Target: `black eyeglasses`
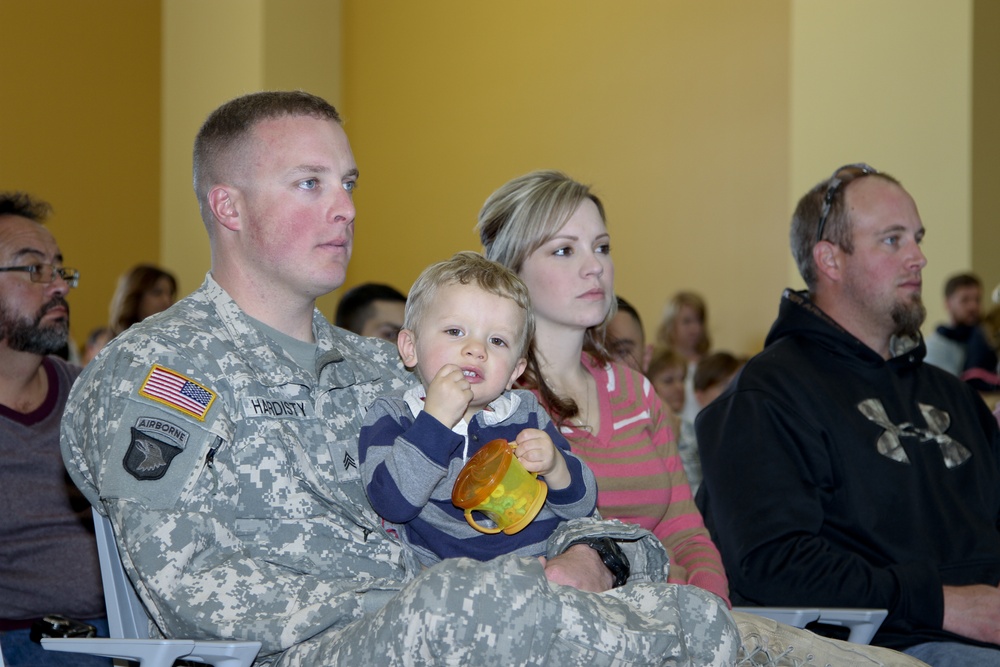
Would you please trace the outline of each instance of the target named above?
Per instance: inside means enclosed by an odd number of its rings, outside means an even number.
[[[36,264],[25,266],[4,267],[0,268],[0,272],[28,272],[31,282],[48,284],[54,281],[57,276],[66,282],[70,288],[75,288],[78,284],[80,275],[78,270],[69,268],[59,267],[52,264]]]
[[[823,200],[823,206],[817,229],[816,239],[817,243],[822,240],[824,229],[835,199],[839,191],[849,183],[857,178],[880,173],[875,168],[863,163],[856,163],[843,166],[837,169],[832,175]]]

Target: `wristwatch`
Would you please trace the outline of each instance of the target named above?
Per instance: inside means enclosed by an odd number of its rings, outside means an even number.
[[[586,544],[596,551],[600,556],[604,564],[615,578],[612,588],[616,588],[626,584],[630,575],[630,564],[627,557],[616,542],[608,537],[592,537],[578,540],[570,544],[570,547],[579,544]]]

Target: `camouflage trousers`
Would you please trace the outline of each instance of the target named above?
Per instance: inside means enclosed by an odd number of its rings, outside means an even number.
[[[285,651],[274,664],[281,667],[312,667],[340,665],[551,665],[555,666],[654,665],[701,666],[734,664],[740,643],[737,627],[723,602],[711,594],[694,587],[663,584],[636,583],[601,594],[583,592],[571,587],[549,584],[538,561],[510,556],[484,563],[467,559],[447,560],[420,574],[376,613],[342,628],[332,629]]]

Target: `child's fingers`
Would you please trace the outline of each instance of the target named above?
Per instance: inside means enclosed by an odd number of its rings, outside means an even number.
[[[533,442],[550,440],[549,436],[544,431],[537,429],[529,428],[521,431],[517,436],[516,441],[518,445],[531,443]]]

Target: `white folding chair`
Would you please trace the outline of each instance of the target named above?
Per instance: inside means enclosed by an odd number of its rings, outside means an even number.
[[[849,628],[848,642],[868,645],[887,615],[886,609],[838,608],[804,608],[782,607],[733,607],[734,611],[759,615],[802,629],[809,623],[815,622]]]
[[[110,520],[94,509],[93,514],[111,638],[70,639],[66,638],[44,638],[41,643],[46,650],[61,651],[105,656],[120,660],[133,660],[145,667],[171,667],[176,660],[181,659],[223,667],[250,667],[258,654],[262,643],[254,641],[220,641],[173,639],[153,639],[149,637],[149,619],[125,571],[118,553]]]

